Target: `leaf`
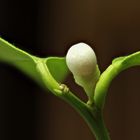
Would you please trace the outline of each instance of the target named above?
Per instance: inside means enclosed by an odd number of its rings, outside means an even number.
[[[117,65],[119,64],[122,65],[123,68],[119,70],[121,70],[121,71],[127,68],[132,67],[138,65],[140,65],[140,52],[139,51],[137,52],[127,56],[115,58],[112,63],[114,65],[118,64]]]
[[[140,65],[140,51],[137,52],[132,54],[131,54],[127,56],[121,57],[119,57],[113,60],[111,65],[101,74],[99,81],[98,81],[95,89],[94,100],[95,104],[100,108],[103,108],[105,100],[105,99],[107,92],[112,80],[122,71],[128,68]]]
[[[18,68],[27,74],[34,79],[39,82],[40,80],[38,76],[37,76],[38,74],[36,70],[36,62],[35,64],[36,58],[33,56],[32,56],[29,54],[17,48],[13,45],[4,40],[5,39],[0,38],[0,61],[3,62],[8,63],[8,64],[16,66]]]
[[[38,71],[38,67],[37,69],[38,64],[43,62],[45,66],[48,70],[47,77],[49,77],[49,76],[58,82],[62,82],[68,73],[68,69],[65,62],[65,58],[54,57],[42,58],[36,57],[18,48],[17,48],[13,45],[1,38],[0,39],[0,62],[7,63],[16,67],[29,76],[41,85],[44,85],[44,81],[42,79],[42,73],[40,76],[41,71]]]
[[[56,81],[60,82],[64,81],[64,80],[68,74],[69,72],[68,68],[66,64],[66,61],[64,57],[48,57],[46,60],[46,64],[51,74],[52,74]]]

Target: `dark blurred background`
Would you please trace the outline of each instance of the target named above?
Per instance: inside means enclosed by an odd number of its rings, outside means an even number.
[[[19,0],[0,0],[0,36],[1,36],[10,42],[32,54],[43,57],[52,56],[64,56],[67,50],[72,44],[83,41],[91,45],[96,52],[100,69],[104,71],[114,57],[130,54],[131,53],[140,50],[140,0],[108,0],[104,1],[98,0],[35,0]],[[0,64],[0,124],[0,140],[83,140],[95,140],[86,124],[78,114],[67,104],[51,94],[44,91],[34,82],[14,68],[4,64]],[[112,83],[108,95],[104,112],[105,120],[111,136],[112,140],[131,140],[140,139],[139,133],[140,119],[140,91],[139,87],[140,79],[140,67],[133,68],[121,73]],[[82,94],[82,89],[73,84],[73,80],[71,76],[67,82],[72,91],[79,93],[78,95],[85,99],[85,95]]]

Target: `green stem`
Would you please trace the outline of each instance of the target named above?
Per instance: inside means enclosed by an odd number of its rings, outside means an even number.
[[[86,122],[90,128],[92,132],[95,136],[96,140],[110,140],[109,135],[103,121],[102,113],[103,112],[97,109],[98,108],[92,107],[92,108],[88,106],[88,105],[83,102],[73,94],[70,92],[64,94],[63,99],[69,103],[72,107],[76,109],[76,110],[83,118]]]
[[[39,60],[35,63],[37,63],[37,67],[36,67],[38,71],[39,72],[41,77],[44,82],[46,89],[48,89],[53,93],[70,104],[73,108],[75,108],[77,112],[81,115],[86,122],[90,128],[93,134],[95,135],[96,139],[97,140],[110,140],[107,130],[104,125],[102,115],[102,111],[95,106],[96,105],[92,106],[85,103],[68,90],[68,89],[65,84],[63,88],[62,85],[62,84],[57,83],[57,82],[52,76],[50,73],[48,68],[47,68],[44,60]]]

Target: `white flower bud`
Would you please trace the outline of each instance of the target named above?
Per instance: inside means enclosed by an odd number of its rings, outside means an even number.
[[[76,83],[83,87],[87,94],[89,98],[90,99],[94,92],[95,85],[99,77],[100,72],[99,71],[98,66],[97,68],[97,63],[96,56],[92,48],[88,45],[84,43],[79,43],[77,44],[72,46],[68,51],[66,57],[66,62],[68,67],[73,74],[75,79]]]
[[[72,73],[77,75],[82,76],[90,75],[95,70],[97,61],[96,62],[96,57],[94,52],[91,47],[90,48],[87,44],[83,43],[79,43],[75,45],[74,45],[69,49],[67,54],[66,56],[66,60],[68,67]]]

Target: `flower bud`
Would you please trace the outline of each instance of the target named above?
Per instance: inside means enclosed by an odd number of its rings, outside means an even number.
[[[73,45],[68,51],[66,57],[66,62],[69,69],[73,74],[74,76],[74,78],[77,84],[83,87],[89,98],[89,101],[92,96],[94,92],[95,85],[99,77],[100,73],[97,65],[97,61],[96,56],[92,48],[88,45],[84,43],[80,43]]]

